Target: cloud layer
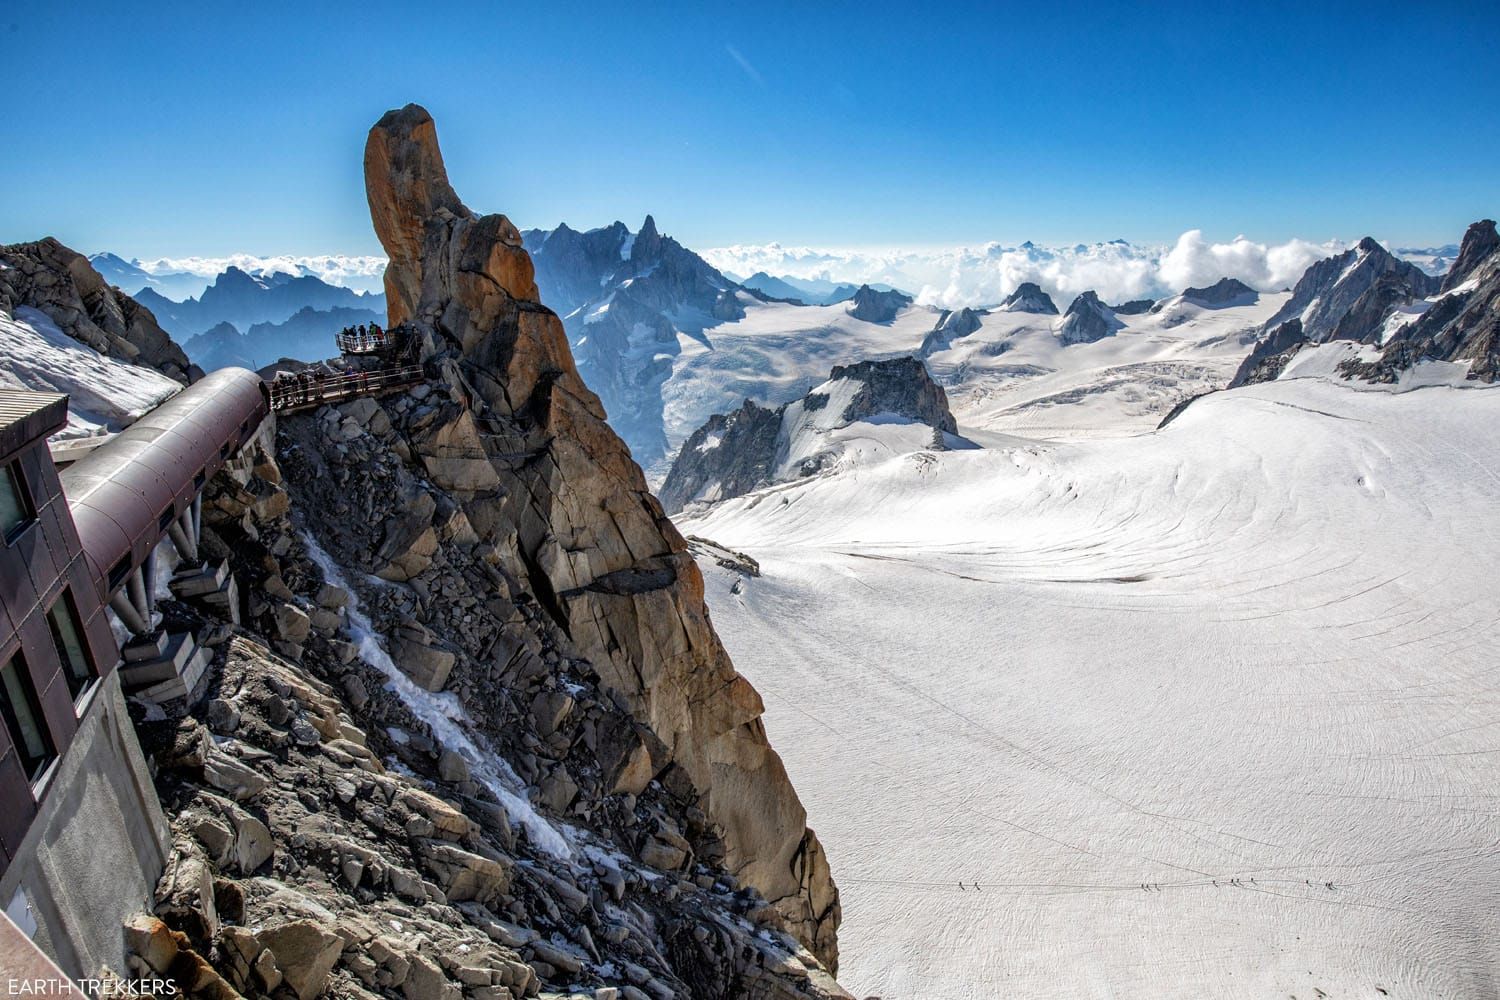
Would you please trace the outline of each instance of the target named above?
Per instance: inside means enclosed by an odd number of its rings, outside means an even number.
[[[777,244],[715,248],[701,253],[712,265],[745,278],[762,269],[773,275],[844,282],[883,282],[916,293],[921,303],[946,307],[995,305],[1023,282],[1036,282],[1064,307],[1079,293],[1092,289],[1110,303],[1175,294],[1185,288],[1210,284],[1225,276],[1237,278],[1262,291],[1278,290],[1293,285],[1310,264],[1348,248],[1343,241],[1312,242],[1296,239],[1274,246],[1238,237],[1228,243],[1212,243],[1198,230],[1190,230],[1170,246],[1136,245],[1121,241],[1064,247],[1012,246],[998,244],[931,251],[853,251],[787,247]]]
[[[151,274],[188,273],[204,277],[205,285],[231,265],[252,274],[285,273],[300,276],[309,275],[317,277],[327,283],[347,287],[359,291],[382,291],[386,258],[378,256],[315,255],[311,256],[289,255],[262,256],[240,253],[221,257],[206,257],[194,256],[135,261],[136,265]]]

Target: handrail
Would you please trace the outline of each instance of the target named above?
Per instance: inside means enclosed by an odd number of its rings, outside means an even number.
[[[300,373],[294,376],[280,375],[268,384],[272,409],[279,412],[288,412],[366,395],[377,394],[414,384],[425,379],[424,368],[419,363],[378,369],[373,371],[324,376],[314,373]]]
[[[382,330],[375,334],[362,334],[352,331],[340,331],[335,335],[336,345],[342,354],[362,354],[377,353],[391,348],[396,342],[390,331]]]

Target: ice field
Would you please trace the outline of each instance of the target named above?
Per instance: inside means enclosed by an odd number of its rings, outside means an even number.
[[[1500,391],[1439,385],[1391,394],[1303,377],[1202,398],[1165,429],[1124,438],[1078,434],[1063,442],[989,436],[958,419],[985,450],[895,454],[679,516],[680,528],[756,557],[759,579],[705,564],[713,620],[740,669],[766,697],[766,723],[825,846],[844,897],[840,979],[855,995],[886,998],[1099,997],[1486,997],[1500,990],[1500,572]]]

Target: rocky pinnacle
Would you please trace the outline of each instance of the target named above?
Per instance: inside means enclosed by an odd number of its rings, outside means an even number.
[[[709,622],[701,577],[684,540],[664,514],[624,443],[608,426],[599,400],[580,379],[559,318],[540,302],[531,262],[515,226],[503,215],[476,215],[463,205],[447,180],[431,115],[414,104],[385,114],[370,132],[365,154],[367,193],[375,229],[391,260],[385,277],[390,323],[411,322],[422,335],[424,360],[456,375],[480,424],[494,421],[508,428],[503,439],[470,442],[487,453],[499,479],[490,495],[467,506],[476,531],[513,543],[536,595],[583,655],[591,660],[609,690],[665,747],[619,776],[623,787],[644,784],[674,767],[690,781],[710,822],[722,831],[728,868],[774,903],[789,930],[832,970],[837,959],[838,896],[825,858],[779,757],[765,739],[760,696],[736,671]],[[440,477],[446,467],[441,458],[429,466]]]

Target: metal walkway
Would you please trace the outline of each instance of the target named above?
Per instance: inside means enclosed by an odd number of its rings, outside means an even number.
[[[336,375],[306,372],[295,375],[282,375],[267,383],[272,411],[284,413],[294,412],[327,404],[334,404],[362,396],[379,395],[415,384],[425,379],[424,367],[418,363],[381,368],[367,372],[358,372]]]

